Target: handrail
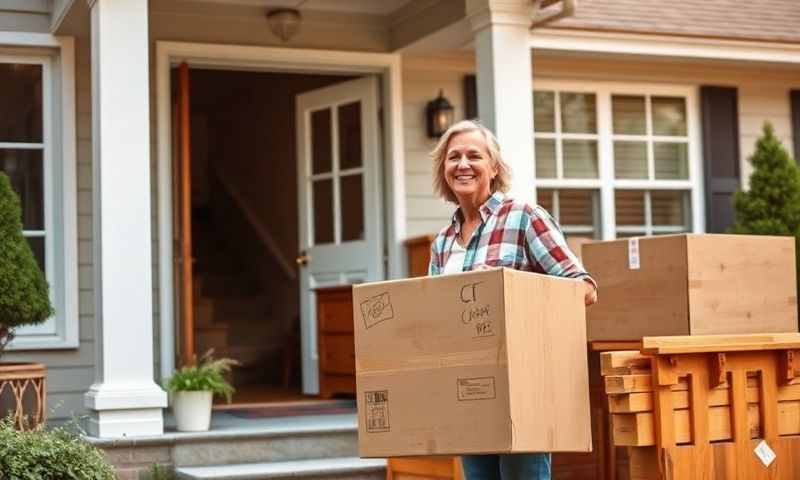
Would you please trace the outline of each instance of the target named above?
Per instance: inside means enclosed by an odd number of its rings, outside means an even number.
[[[219,169],[214,168],[217,177],[228,194],[234,201],[244,214],[246,220],[253,228],[262,244],[263,244],[280,266],[286,276],[293,280],[297,278],[297,274],[292,264],[285,259],[281,253],[280,248],[267,227],[263,223],[226,176]]]

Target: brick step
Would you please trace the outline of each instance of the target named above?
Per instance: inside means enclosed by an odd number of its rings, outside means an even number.
[[[229,480],[282,479],[302,478],[307,480],[328,479],[353,480],[384,480],[386,473],[386,460],[362,459],[355,457],[331,458],[303,460],[280,462],[208,466],[202,467],[183,467],[176,470],[177,479],[192,480]]]

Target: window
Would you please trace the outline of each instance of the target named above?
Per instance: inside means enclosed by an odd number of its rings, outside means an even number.
[[[76,347],[78,342],[76,222],[74,172],[74,122],[64,121],[69,117],[61,114],[72,104],[72,43],[68,40],[49,54],[30,56],[0,54],[0,110],[0,170],[10,178],[12,187],[21,199],[23,232],[50,286],[50,295],[56,314],[43,324],[19,328],[9,349]],[[65,48],[68,55],[61,55]]]
[[[695,231],[702,230],[702,211],[700,186],[699,149],[694,91],[690,88],[615,84],[536,81],[533,97],[537,202],[557,218],[565,234],[602,239]]]

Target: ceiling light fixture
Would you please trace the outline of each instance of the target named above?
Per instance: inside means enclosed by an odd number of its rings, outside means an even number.
[[[282,8],[278,9],[269,10],[266,15],[270,30],[284,42],[288,42],[299,30],[302,17],[299,11],[295,9]]]

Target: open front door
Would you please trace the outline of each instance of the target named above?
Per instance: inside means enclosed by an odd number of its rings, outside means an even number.
[[[298,262],[301,267],[301,316],[303,393],[318,394],[319,384],[315,288],[383,279],[380,177],[381,165],[378,122],[378,89],[376,77],[366,77],[298,95],[296,99],[299,211],[299,249]]]
[[[193,282],[191,202],[190,112],[189,69],[187,64],[183,62],[178,69],[177,93],[173,107],[173,183],[173,231],[175,286],[176,296],[179,300],[176,310],[176,318],[180,341],[180,366],[195,362],[194,333]]]

